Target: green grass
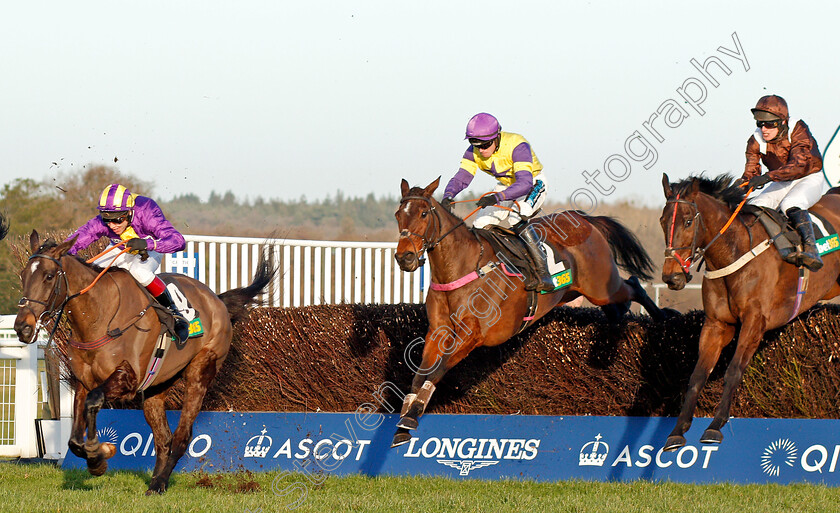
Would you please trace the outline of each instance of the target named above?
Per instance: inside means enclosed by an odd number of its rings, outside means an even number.
[[[342,478],[330,477],[319,487],[310,486],[302,503],[295,511],[327,513],[338,512],[409,512],[413,513],[468,512],[670,512],[713,513],[832,512],[840,511],[840,489],[809,485],[692,485],[647,482],[611,483],[575,481],[552,483],[509,481],[496,482],[475,480],[461,481],[439,478],[372,478],[355,476]],[[161,496],[146,497],[144,493],[149,481],[149,473],[110,471],[103,477],[95,478],[80,470],[64,470],[48,465],[0,463],[0,512],[138,512],[161,513],[167,512],[260,513],[291,511],[285,505],[298,495],[279,497],[272,492],[272,482],[278,473],[236,474],[179,473],[174,475],[168,492]]]

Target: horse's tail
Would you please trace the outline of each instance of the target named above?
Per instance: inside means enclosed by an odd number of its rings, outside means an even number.
[[[10,225],[8,219],[0,212],[0,240],[4,239],[8,233]]]
[[[272,267],[263,255],[258,261],[256,273],[250,285],[244,287],[233,289],[223,293],[218,296],[224,303],[230,315],[232,325],[247,319],[249,307],[260,305],[261,301],[254,299],[257,295],[265,291],[268,285],[272,280],[278,271],[277,267]]]
[[[618,267],[636,277],[649,281],[653,279],[654,266],[650,257],[641,244],[637,237],[628,229],[613,218],[606,216],[586,216],[587,220],[597,228],[606,238]]]

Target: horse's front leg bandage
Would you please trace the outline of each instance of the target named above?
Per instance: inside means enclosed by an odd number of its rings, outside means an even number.
[[[420,390],[417,392],[416,399],[421,405],[421,414],[424,412],[436,387],[430,380],[426,380],[423,384]]]

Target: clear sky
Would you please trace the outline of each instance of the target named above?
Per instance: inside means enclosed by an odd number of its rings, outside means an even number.
[[[259,1],[217,2],[33,1],[4,4],[0,28],[2,82],[0,98],[0,184],[21,177],[43,178],[91,164],[108,164],[156,183],[159,199],[191,191],[205,200],[212,191],[254,198],[322,198],[341,190],[348,196],[398,195],[400,178],[422,186],[443,174],[442,187],[458,168],[466,122],[476,111],[492,112],[507,130],[526,136],[545,167],[550,200],[565,201],[574,193],[581,207],[592,196],[596,201],[626,199],[660,205],[662,171],[674,179],[704,170],[711,174],[742,171],[746,141],[755,128],[749,109],[761,95],[776,93],[787,98],[793,119],[804,119],[822,146],[840,123],[839,2],[698,2],[426,1]],[[642,139],[624,144],[637,131],[657,153],[636,161],[627,152],[645,153]],[[474,179],[472,190],[489,190],[495,181],[483,174]],[[706,64],[716,87],[691,64]],[[681,86],[690,98],[703,98],[693,106],[678,93]]]

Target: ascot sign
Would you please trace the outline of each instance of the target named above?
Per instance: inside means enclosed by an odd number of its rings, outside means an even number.
[[[383,415],[382,422],[363,424],[352,414],[202,412],[195,421],[194,436],[176,470],[230,471],[235,470],[283,470],[284,484],[274,486],[284,493],[322,483],[330,475],[435,475],[456,478],[556,480],[569,479],[613,481],[645,479],[692,483],[777,483],[808,482],[840,486],[839,420],[732,419],[724,428],[724,442],[718,446],[698,443],[702,426],[685,434],[689,443],[676,452],[663,452],[660,447],[675,424],[675,418],[463,415],[424,415],[424,423],[407,445],[389,448],[398,415]],[[140,410],[102,410],[98,419],[100,440],[113,442],[118,452],[108,463],[112,469],[152,470],[154,463],[154,442]],[[85,468],[85,461],[69,454],[62,464],[66,468]],[[175,426],[180,412],[167,412],[170,425]]]

